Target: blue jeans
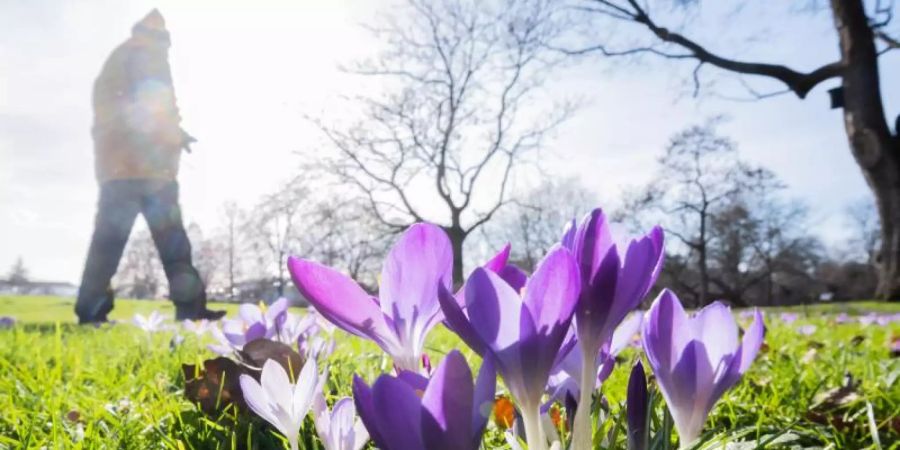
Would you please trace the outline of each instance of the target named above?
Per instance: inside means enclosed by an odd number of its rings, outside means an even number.
[[[183,225],[178,200],[178,182],[144,179],[106,181],[100,187],[100,195],[93,234],[78,294],[75,310],[80,322],[90,322],[105,321],[113,306],[113,296],[110,290],[110,282],[116,271],[132,228],[138,214],[144,215],[162,262],[169,285],[170,297],[176,307],[176,319],[192,318],[206,307],[205,287],[192,262],[191,246]]]

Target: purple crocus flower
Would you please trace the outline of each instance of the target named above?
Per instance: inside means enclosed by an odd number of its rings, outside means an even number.
[[[206,334],[212,327],[212,323],[206,319],[194,321],[190,320],[185,320],[182,322],[182,326],[185,330],[193,333],[197,336],[200,337]]]
[[[742,342],[738,341],[738,328],[728,307],[719,302],[712,303],[691,316],[685,312],[678,298],[670,290],[664,290],[656,299],[647,314],[642,333],[644,350],[675,423],[683,449],[699,437],[708,414],[724,392],[735,384],[751,365],[763,341],[764,327],[762,315],[758,312],[753,322],[745,333]]]
[[[797,328],[798,333],[799,333],[805,336],[809,336],[813,334],[814,334],[817,329],[818,328],[814,325],[808,324],[807,325],[803,325]]]
[[[547,446],[539,426],[540,402],[557,354],[568,330],[578,297],[580,282],[577,264],[569,251],[557,245],[544,258],[526,284],[521,294],[494,272],[480,268],[474,270],[464,286],[466,305],[465,311],[458,305],[453,295],[445,288],[441,289],[440,302],[446,318],[452,328],[473,350],[494,361],[509,390],[520,407],[530,449],[543,449]]]
[[[236,346],[241,346],[258,338],[270,338],[276,334],[278,328],[285,323],[288,303],[286,299],[282,298],[265,308],[259,305],[247,303],[240,305],[237,319],[223,321],[222,331],[228,340]]]
[[[616,328],[629,313],[637,308],[654,284],[661,270],[664,257],[664,235],[661,227],[655,227],[647,234],[624,245],[618,245],[614,242],[609,225],[602,210],[598,208],[589,213],[577,227],[574,220],[561,241],[576,257],[581,273],[581,293],[575,313],[575,327],[582,358],[582,371],[578,376],[581,392],[579,404],[589,405],[595,382],[601,348],[608,345]],[[573,434],[574,448],[589,448],[592,427],[588,408],[580,408],[575,415]]]
[[[584,358],[574,335],[571,331],[562,347],[548,384],[548,392],[550,392],[550,399],[544,406],[545,410],[555,401],[564,401],[568,397],[579,400],[581,393],[581,386],[579,381],[582,371]],[[610,342],[602,346],[598,357],[599,365],[596,373],[595,384],[592,389],[596,388],[610,376],[615,365],[616,356],[625,348],[629,346],[634,336],[640,332],[643,317],[642,313],[635,313],[624,320],[615,331]]]
[[[305,259],[289,257],[288,264],[293,280],[299,290],[323,317],[349,333],[372,340],[391,356],[399,369],[417,370],[427,334],[442,318],[437,296],[438,286],[450,287],[453,257],[450,240],[441,228],[431,224],[421,223],[410,226],[393,246],[383,265],[378,299],[369,295],[352,279],[334,269]]]
[[[353,384],[353,394],[358,413],[376,446],[383,450],[475,450],[479,448],[482,434],[491,412],[496,385],[496,376],[490,359],[484,360],[476,382],[473,384],[471,372],[463,356],[455,349],[445,357],[429,381],[416,373],[404,371],[397,377],[381,375],[370,388],[361,378],[355,377]]]
[[[4,316],[0,317],[0,329],[10,328],[14,326],[16,322],[15,318],[10,316]]]
[[[645,374],[643,366],[639,359],[632,369],[627,388],[626,408],[628,436],[628,446],[629,450],[647,450],[649,447],[649,398]]]
[[[209,345],[210,350],[221,355],[227,355],[242,349],[245,344],[257,339],[273,339],[289,345],[296,343],[299,334],[296,335],[303,319],[288,313],[289,301],[285,298],[280,298],[270,305],[266,306],[247,303],[240,305],[237,318],[223,320],[221,328],[214,326],[209,330],[218,343]]]
[[[779,317],[782,322],[786,324],[790,324],[796,321],[799,317],[800,316],[796,313],[784,312],[785,313],[781,313]]]

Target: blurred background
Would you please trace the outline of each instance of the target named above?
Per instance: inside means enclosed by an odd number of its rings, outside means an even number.
[[[113,1],[75,2],[40,0],[0,4],[0,273],[0,292],[75,296],[90,237],[97,197],[91,133],[91,86],[109,52],[129,36],[132,25],[154,7],[162,11],[173,41],[169,57],[184,128],[200,141],[180,161],[181,202],[197,265],[213,299],[250,302],[285,295],[298,300],[283,264],[289,254],[321,260],[375,287],[383,256],[394,235],[416,220],[443,225],[457,248],[456,280],[510,242],[514,261],[529,270],[569,223],[599,205],[614,220],[621,240],[659,223],[666,229],[668,255],[661,286],[670,286],[695,307],[720,297],[736,305],[779,305],[880,297],[897,299],[900,289],[900,244],[884,255],[881,220],[900,228],[900,189],[896,125],[900,104],[897,7],[890,1],[850,1],[865,8],[868,37],[839,28],[842,2],[808,1],[442,1]],[[119,297],[165,298],[166,281],[148,230],[139,218],[113,283]],[[844,122],[861,116],[883,120],[874,144],[849,134]],[[839,38],[875,47],[877,66],[842,50]],[[833,64],[853,64],[854,71],[837,72]],[[672,39],[672,31],[700,48]],[[734,62],[767,63],[763,68]]]

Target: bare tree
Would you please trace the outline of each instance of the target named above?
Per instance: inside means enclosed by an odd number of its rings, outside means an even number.
[[[854,235],[850,242],[854,249],[853,254],[857,254],[861,251],[864,260],[870,264],[874,264],[876,260],[881,238],[878,214],[875,203],[869,198],[858,200],[847,207],[846,213],[850,223],[850,226]]]
[[[19,256],[11,267],[8,276],[8,282],[14,286],[21,286],[27,284],[29,280],[29,272],[24,262],[23,258]]]
[[[450,237],[454,252],[454,280],[463,279],[463,243],[468,236],[486,223],[509,201],[510,182],[517,168],[531,151],[541,148],[550,132],[569,115],[573,108],[566,102],[543,112],[526,107],[538,98],[549,69],[558,62],[557,54],[541,44],[561,32],[555,19],[555,0],[514,0],[483,2],[472,0],[408,0],[399,17],[389,17],[371,31],[386,47],[376,60],[361,62],[348,70],[367,79],[375,78],[386,91],[381,95],[366,95],[353,99],[363,117],[349,126],[332,125],[330,120],[314,120],[339,155],[322,162],[327,171],[361,195],[372,215],[384,225],[398,232],[414,222],[429,221],[442,225]]]
[[[317,203],[313,212],[313,227],[308,231],[317,244],[310,255],[330,266],[342,269],[352,278],[373,292],[376,287],[382,261],[388,250],[393,232],[372,216],[365,203],[358,199],[332,198]]]
[[[200,226],[195,223],[191,223],[187,228],[187,233],[191,242],[193,263],[199,274],[203,283],[207,290],[214,291],[218,290],[218,274],[226,264],[226,257],[225,248],[220,240],[210,237],[205,236]]]
[[[307,253],[302,244],[305,230],[300,226],[307,217],[306,209],[310,203],[309,199],[310,191],[303,183],[295,180],[285,184],[282,188],[275,192],[264,196],[252,211],[243,227],[247,236],[251,237],[250,246],[261,265],[261,273],[265,275],[273,273],[278,295],[283,297],[287,279],[286,261],[289,255]]]
[[[832,92],[836,107],[843,107],[845,129],[850,149],[874,195],[881,224],[881,245],[877,260],[880,276],[878,293],[885,298],[900,301],[900,136],[900,116],[896,120],[898,130],[890,131],[881,94],[878,60],[880,56],[899,48],[897,33],[891,34],[887,28],[896,9],[893,0],[829,0],[830,11],[839,43],[840,56],[808,72],[793,69],[785,65],[745,60],[724,56],[658,20],[659,11],[672,11],[665,3],[633,0],[585,0],[579,8],[591,19],[600,18],[606,23],[623,22],[643,29],[654,41],[647,45],[626,44],[622,49],[609,42],[564,51],[571,54],[597,53],[609,56],[651,54],[670,59],[695,63],[693,78],[695,96],[701,88],[700,71],[704,66],[711,66],[731,73],[760,77],[780,83],[785,89],[769,93],[761,93],[746,85],[753,98],[760,99],[790,92],[803,100],[814,87],[828,80],[839,79],[843,85]],[[684,0],[683,4],[698,3]],[[603,27],[603,23],[593,26]]]
[[[729,139],[717,134],[714,121],[702,126],[692,126],[674,135],[659,162],[658,173],[647,187],[627,194],[625,207],[614,218],[618,221],[628,221],[636,230],[645,229],[653,223],[662,223],[668,236],[674,237],[695,259],[699,277],[698,284],[694,289],[698,305],[706,304],[710,299],[709,251],[714,236],[711,230],[712,223],[739,194],[771,182],[772,174],[766,170],[750,166],[739,160],[735,144]]]
[[[242,209],[233,201],[228,201],[223,205],[222,212],[224,219],[224,235],[222,239],[225,255],[225,276],[227,280],[227,296],[229,300],[234,300],[235,294],[235,280],[239,273],[237,262],[238,248],[240,241],[240,225],[245,219]]]
[[[149,230],[143,229],[133,234],[125,249],[116,275],[113,282],[124,294],[134,298],[143,299],[157,298],[160,294],[161,279],[165,277],[162,265],[155,245]]]
[[[550,247],[559,242],[565,226],[573,219],[579,219],[597,205],[596,195],[573,178],[558,180],[552,178],[520,195],[517,200],[498,214],[496,219],[482,229],[485,239],[491,248],[498,248],[507,243],[512,244],[511,258],[527,271],[532,271],[540,259]]]
[[[818,240],[809,233],[808,208],[797,200],[783,198],[783,186],[776,181],[768,186],[757,186],[749,195],[739,196],[721,209],[711,222],[710,279],[715,288],[717,297],[728,299],[736,304],[772,305],[778,303],[794,303],[810,300],[815,294],[813,277],[822,249]]]

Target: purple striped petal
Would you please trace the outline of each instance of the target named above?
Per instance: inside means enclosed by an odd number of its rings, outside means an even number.
[[[438,285],[450,286],[452,277],[453,254],[450,241],[446,234],[441,228],[431,224],[417,223],[408,228],[394,245],[384,262],[379,290],[380,307],[385,316],[393,319],[393,325],[400,342],[420,348],[424,343],[425,336],[432,326],[439,320],[440,308],[438,297]]]
[[[491,271],[498,273],[506,266],[508,261],[511,250],[511,244],[507,243],[499,252],[482,266],[484,268]]]
[[[372,388],[372,398],[376,413],[374,420],[383,441],[382,450],[426,450],[423,439],[421,428],[421,424],[423,412],[419,397],[414,389],[402,381],[387,375],[382,375],[377,379]]]
[[[422,398],[423,415],[422,420],[422,436],[426,448],[437,450],[457,450],[469,448],[471,435],[474,387],[472,383],[472,374],[464,358],[459,352],[454,350],[445,357],[430,380]]]
[[[631,371],[627,388],[626,407],[629,450],[647,450],[649,447],[649,417],[648,413],[649,401],[646,379],[643,367],[639,359]]]
[[[298,258],[290,257],[288,261],[288,267],[294,282],[300,292],[315,308],[320,315],[349,333],[374,340],[383,348],[397,347],[397,343],[377,303],[360,286],[347,276],[328,267],[314,262]]]
[[[387,448],[386,444],[377,425],[376,419],[380,412],[376,408],[373,397],[372,391],[366,383],[359,377],[354,375],[352,387],[354,402],[358,414],[374,443],[380,448]]]
[[[472,406],[472,449],[478,448],[482,435],[493,410],[496,388],[496,373],[491,355],[486,355],[482,362],[482,365],[475,382]]]
[[[474,351],[484,357],[486,344],[479,334],[476,332],[465,313],[457,302],[457,298],[445,287],[441,286],[439,289],[439,299],[447,327],[455,333]]]

